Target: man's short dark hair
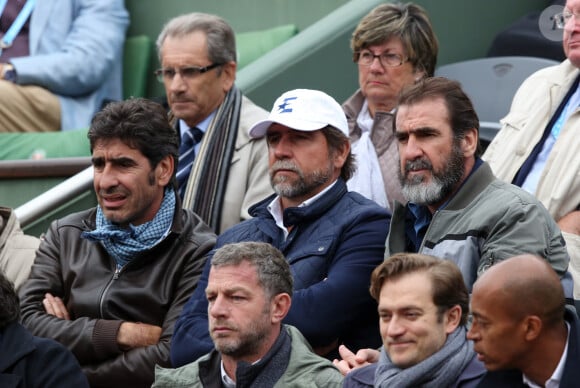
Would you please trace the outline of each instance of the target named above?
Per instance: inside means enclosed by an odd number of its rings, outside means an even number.
[[[257,272],[259,281],[265,292],[270,298],[281,293],[286,293],[292,296],[293,288],[293,280],[290,267],[283,254],[276,248],[270,244],[261,242],[242,242],[238,243],[227,244],[216,250],[211,260],[212,267],[231,266],[239,265],[245,260],[255,267]]]
[[[152,169],[156,167],[161,160],[170,155],[174,161],[173,182],[177,167],[179,142],[177,132],[170,124],[168,120],[167,111],[159,104],[143,98],[136,98],[123,101],[110,103],[94,116],[88,134],[91,150],[91,154],[97,141],[118,139],[130,147],[138,150],[148,159]]]
[[[477,130],[478,138],[478,143],[475,156],[481,156],[482,150],[479,141],[479,119],[471,101],[462,89],[459,82],[442,77],[434,77],[430,78],[425,78],[404,88],[401,93],[398,100],[397,107],[404,105],[412,105],[428,99],[443,98],[448,112],[449,122],[456,140],[464,138],[467,131],[473,129]],[[393,122],[393,130],[396,130],[396,111]]]
[[[19,320],[20,316],[19,300],[13,284],[5,275],[1,270],[0,272],[0,330],[2,330],[11,323]]]
[[[381,289],[384,283],[391,280],[396,280],[405,275],[418,272],[424,272],[430,277],[432,286],[433,298],[433,302],[437,307],[440,318],[444,312],[457,305],[461,306],[462,312],[460,324],[466,325],[469,311],[469,294],[461,272],[457,266],[453,262],[427,255],[414,253],[398,253],[388,258],[374,270],[371,276],[371,281],[370,292],[373,298],[379,302]]]

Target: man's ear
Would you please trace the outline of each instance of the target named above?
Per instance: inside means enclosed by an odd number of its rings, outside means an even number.
[[[463,153],[463,157],[468,158],[474,156],[477,150],[478,140],[478,130],[474,128],[465,131],[465,135],[461,142],[461,146]]]
[[[445,330],[446,334],[450,334],[460,325],[462,313],[462,309],[459,305],[455,305],[446,311],[444,315],[444,322]]]
[[[528,341],[532,341],[536,339],[539,335],[542,329],[542,321],[540,317],[534,315],[530,315],[525,317],[522,322],[522,326],[524,331],[524,338]]]
[[[165,187],[171,180],[175,167],[175,163],[174,159],[172,155],[166,155],[158,164],[155,170],[159,186]]]
[[[271,301],[271,323],[278,323],[282,321],[285,317],[290,309],[291,303],[291,298],[289,294],[285,293],[281,293],[274,296]]]
[[[229,62],[222,65],[222,74],[220,75],[223,89],[225,94],[232,88],[235,81],[237,65],[233,60]]]
[[[345,163],[349,154],[351,150],[351,148],[350,141],[346,140],[343,144],[341,148],[335,150],[334,161],[334,167],[340,171]]]

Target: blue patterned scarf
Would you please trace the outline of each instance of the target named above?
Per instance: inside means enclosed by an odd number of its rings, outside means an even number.
[[[163,200],[159,210],[153,220],[137,226],[129,225],[129,228],[123,228],[111,222],[105,218],[100,206],[97,207],[96,223],[96,230],[81,233],[81,237],[94,242],[100,242],[108,253],[115,259],[118,266],[123,267],[141,252],[151,249],[165,238],[170,230],[174,216],[176,200],[174,188],[168,187],[165,191]]]

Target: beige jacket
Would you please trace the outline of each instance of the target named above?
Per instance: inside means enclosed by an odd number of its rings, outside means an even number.
[[[20,227],[19,223],[11,209],[4,207],[0,207],[0,269],[6,276],[10,280],[15,283],[14,284],[17,291],[22,283],[28,278],[40,241],[37,237],[24,235]]]
[[[490,165],[495,175],[500,179],[511,182],[534,147],[540,139],[547,124],[580,72],[570,61],[566,60],[561,64],[540,70],[528,78],[520,87],[513,100],[510,112],[501,122],[502,128],[487,149],[483,157]],[[580,204],[580,120],[580,109],[576,108],[564,125],[544,168],[535,194],[556,221],[565,215],[575,210]],[[580,299],[580,236],[563,232],[570,258],[569,270],[574,278],[575,290],[575,298]]]
[[[268,169],[268,151],[265,138],[254,140],[249,137],[249,130],[256,122],[267,118],[269,113],[244,96],[242,100],[237,138],[236,139],[235,150],[232,157],[221,215],[220,230],[215,233],[220,234],[227,229],[243,220],[251,218],[248,212],[249,207],[272,194],[273,190],[270,184]]]

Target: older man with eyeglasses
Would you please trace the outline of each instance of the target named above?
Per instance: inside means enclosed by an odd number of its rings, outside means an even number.
[[[576,155],[580,147],[580,138],[578,130],[580,126],[580,91],[579,87],[580,71],[580,0],[567,0],[563,12],[554,16],[556,27],[563,29],[563,46],[567,59],[558,65],[543,69],[530,76],[521,86],[513,100],[510,112],[502,121],[502,128],[487,149],[483,157],[490,165],[495,175],[499,178],[517,185],[536,196],[548,210],[562,231],[570,258],[570,270],[575,283],[574,299],[580,299],[580,180],[577,175],[580,170],[580,158]]]
[[[177,171],[178,184],[184,207],[192,209],[218,233],[249,217],[248,207],[272,193],[268,175],[267,145],[264,139],[251,139],[247,133],[251,125],[267,116],[267,112],[242,95],[235,85],[236,63],[235,37],[232,28],[219,16],[201,13],[192,13],[175,17],[165,25],[157,40],[157,48],[162,68],[155,72],[160,82],[164,84],[174,126],[180,135],[181,143],[179,151],[180,156]]]

